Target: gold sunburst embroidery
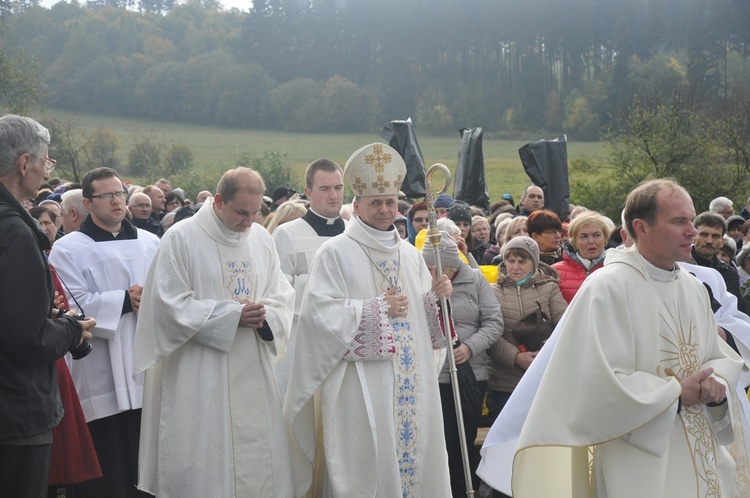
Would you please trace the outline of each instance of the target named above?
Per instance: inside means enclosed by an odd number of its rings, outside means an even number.
[[[670,303],[665,303],[664,310],[659,315],[662,324],[660,335],[662,345],[660,350],[661,356],[661,370],[668,376],[681,380],[699,372],[705,359],[698,330],[699,324],[694,321],[692,315],[686,316],[679,313],[679,304],[674,300]],[[682,421],[683,426],[698,480],[699,496],[706,498],[717,498],[721,496],[720,482],[718,478],[716,457],[717,445],[708,419],[705,414],[705,405],[695,405],[693,406],[683,406],[679,416]]]
[[[675,303],[673,308],[666,307],[666,316],[659,314],[666,330],[671,334],[661,334],[663,341],[671,347],[661,350],[663,362],[667,363],[664,370],[671,370],[678,380],[699,372],[702,354],[700,345],[696,343],[696,325],[691,321],[685,324],[677,312]]]

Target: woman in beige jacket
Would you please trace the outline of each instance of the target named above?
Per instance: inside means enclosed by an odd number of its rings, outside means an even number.
[[[499,274],[497,283],[491,286],[501,306],[504,324],[503,336],[488,350],[490,361],[490,376],[488,386],[487,403],[492,421],[499,414],[521,378],[562,316],[567,306],[559,288],[559,277],[551,267],[539,261],[539,248],[534,240],[526,236],[512,238],[503,247],[503,268]]]

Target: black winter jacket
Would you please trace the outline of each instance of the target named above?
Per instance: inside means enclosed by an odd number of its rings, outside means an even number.
[[[5,187],[0,182],[0,442],[29,437],[45,433],[58,424],[63,415],[57,385],[55,361],[80,341],[82,330],[80,324],[70,317],[49,319],[54,294],[51,275],[43,251],[49,247],[49,241],[33,219]]]

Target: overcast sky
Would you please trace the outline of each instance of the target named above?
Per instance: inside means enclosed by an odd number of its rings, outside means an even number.
[[[243,11],[248,11],[252,4],[252,0],[219,0],[222,5],[227,9],[235,7]],[[41,0],[41,5],[45,7],[50,7],[55,4],[61,0]],[[86,0],[78,0],[83,4]]]

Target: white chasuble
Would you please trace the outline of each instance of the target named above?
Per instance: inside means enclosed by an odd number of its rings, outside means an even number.
[[[316,254],[301,309],[296,351],[285,403],[285,416],[294,434],[293,449],[296,494],[301,497],[312,486],[310,495],[344,497],[357,496],[380,497],[450,497],[449,477],[433,348],[445,347],[437,315],[438,308],[431,290],[431,276],[419,252],[412,246],[402,243],[394,229],[391,247],[377,240],[358,218],[348,223],[344,236],[327,241]],[[388,317],[383,294],[394,285],[409,298],[408,316],[402,318]]]
[[[291,326],[294,302],[293,290],[281,272],[272,239],[262,226],[255,224],[243,233],[230,232],[214,213],[213,201],[209,199],[194,217],[171,228],[163,238],[148,274],[136,337],[135,373],[146,370],[139,464],[139,488],[162,497],[289,497],[293,495],[288,439],[281,411],[281,400],[272,370],[272,356],[283,353],[287,334]],[[244,300],[264,304],[273,340],[264,342],[253,329],[237,327]]]
[[[547,345],[524,377],[488,435],[478,475],[502,490],[495,476],[509,475],[503,466],[512,465],[512,495],[517,498],[544,496],[622,498],[637,496],[667,498],[723,498],[747,496],[747,455],[733,459],[727,447],[739,447],[744,455],[744,444],[734,445],[736,436],[744,443],[735,387],[743,362],[719,337],[705,287],[697,280],[679,269],[668,272],[652,266],[635,250],[608,250],[605,267],[591,276],[580,289]],[[727,386],[727,403],[713,408],[706,405],[682,406],[678,414],[679,380],[711,367],[715,378]],[[503,425],[505,411],[523,422],[514,459],[510,459],[500,451],[515,447],[512,433]]]

